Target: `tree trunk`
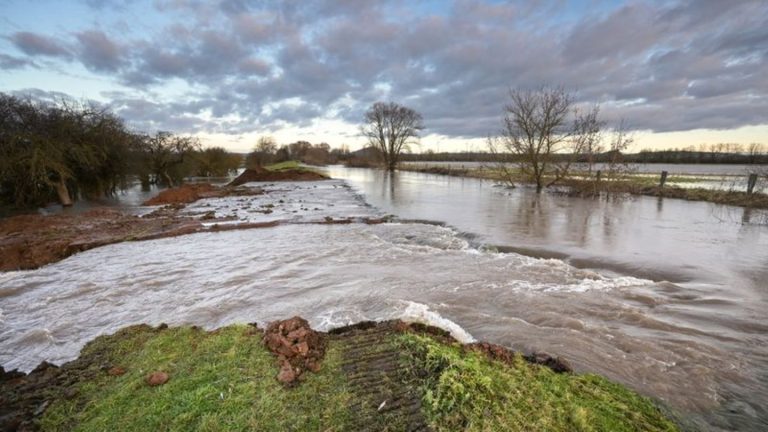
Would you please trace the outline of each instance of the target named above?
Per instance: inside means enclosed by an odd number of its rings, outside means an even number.
[[[65,207],[72,206],[73,204],[66,184],[64,180],[60,180],[59,182],[55,184],[56,191],[58,195],[61,204]]]
[[[169,187],[173,187],[174,185],[172,179],[168,173],[167,172],[163,172],[163,176],[167,183],[168,188]]]

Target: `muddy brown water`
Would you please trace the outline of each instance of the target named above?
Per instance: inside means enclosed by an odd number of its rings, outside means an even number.
[[[143,242],[118,244],[91,250],[35,271],[0,273],[0,364],[29,370],[43,359],[58,362],[73,359],[86,340],[133,323],[197,324],[210,328],[234,322],[268,321],[298,314],[308,318],[313,328],[326,329],[367,319],[414,318],[442,326],[462,340],[481,339],[518,349],[547,351],[567,357],[577,370],[598,372],[663,401],[706,430],[765,430],[768,425],[768,289],[768,228],[755,222],[763,215],[753,212],[745,222],[742,209],[646,197],[608,201],[576,199],[553,195],[538,196],[524,188],[508,190],[483,181],[408,173],[387,174],[372,170],[332,168],[328,172],[352,186],[341,188],[338,184],[287,186],[283,199],[276,190],[274,212],[260,217],[322,219],[324,214],[399,215],[400,223],[331,225],[288,223],[273,228],[207,233]],[[210,203],[218,211],[248,216],[247,203],[237,199]],[[441,221],[448,226],[407,221]]]

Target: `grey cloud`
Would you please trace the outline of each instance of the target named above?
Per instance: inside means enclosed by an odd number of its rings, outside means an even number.
[[[90,30],[75,34],[80,46],[80,60],[89,68],[99,71],[116,71],[121,65],[123,61],[122,55],[120,47],[102,32],[97,30]]]
[[[5,70],[17,69],[22,68],[28,66],[36,66],[32,61],[26,59],[0,53],[0,69]]]
[[[563,48],[564,57],[571,62],[579,62],[587,60],[632,56],[642,53],[658,41],[658,35],[662,29],[655,16],[655,10],[648,5],[637,3],[632,3],[615,11],[608,16],[595,22],[587,18],[577,25],[574,30],[567,38]]]
[[[18,49],[31,56],[36,56],[69,57],[71,52],[53,38],[29,32],[18,32],[8,37]]]
[[[241,61],[238,65],[239,70],[244,74],[249,74],[256,75],[265,76],[269,74],[271,70],[270,64],[263,60],[254,58],[248,58]]]
[[[761,72],[768,68],[768,9],[762,1],[681,0],[676,2],[634,1],[575,18],[561,15],[561,1],[488,2],[480,0],[456,0],[447,7],[412,13],[414,3],[403,0],[364,2],[350,0],[294,2],[271,0],[222,0],[214,3],[192,0],[156,0],[156,6],[170,24],[131,41],[95,31],[78,33],[69,45],[34,33],[17,33],[9,39],[27,55],[67,56],[71,46],[82,64],[133,88],[133,92],[115,101],[120,113],[143,127],[181,128],[234,133],[289,124],[306,126],[343,101],[335,116],[352,123],[359,122],[365,109],[376,100],[395,100],[419,110],[424,116],[428,132],[457,137],[483,137],[498,130],[509,87],[533,88],[542,84],[561,85],[576,92],[580,103],[604,102],[606,116],[625,119],[636,128],[664,131],[704,128],[730,128],[767,122],[759,117],[768,103],[768,81]],[[161,97],[163,85],[176,78],[195,89],[170,101]],[[0,65],[19,67],[24,59],[0,53]],[[221,120],[234,115],[241,120]]]

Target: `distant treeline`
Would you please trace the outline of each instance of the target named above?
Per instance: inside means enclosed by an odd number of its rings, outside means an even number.
[[[326,143],[313,144],[307,141],[299,141],[289,144],[279,146],[273,137],[267,136],[261,136],[257,142],[252,152],[246,154],[245,163],[247,168],[251,168],[293,160],[302,162],[309,165],[317,165],[317,166],[341,163],[348,161],[351,156],[348,146],[343,145],[339,148],[331,149],[330,145]]]
[[[631,163],[669,163],[692,164],[768,164],[768,154],[764,153],[724,153],[707,151],[675,150],[649,151],[645,150],[635,154],[628,154],[624,155],[624,161]]]
[[[203,148],[197,138],[175,135],[169,132],[157,132],[151,135],[129,130],[122,119],[107,109],[90,104],[61,100],[56,103],[46,103],[0,93],[0,204],[18,207],[33,207],[57,200],[65,206],[80,198],[95,198],[112,195],[138,180],[145,186],[156,184],[172,186],[189,176],[225,176],[243,164],[243,155],[231,154],[221,147]]]
[[[643,150],[637,153],[629,153],[621,154],[621,161],[625,163],[665,163],[688,164],[768,164],[768,153],[764,146],[759,145],[745,148],[752,151],[736,152],[704,151],[686,149],[682,150],[678,149],[653,151],[649,150]],[[401,160],[406,161],[467,162],[484,162],[491,163],[502,159],[508,162],[517,162],[516,158],[512,155],[499,155],[486,152],[444,152],[438,153],[429,152],[417,154],[403,154]],[[606,152],[593,155],[590,160],[598,163],[616,161],[616,153]],[[591,158],[586,154],[577,158],[577,162],[588,162]],[[562,155],[562,159],[568,159],[569,155]]]

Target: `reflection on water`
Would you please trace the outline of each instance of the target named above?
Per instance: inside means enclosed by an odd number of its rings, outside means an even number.
[[[142,203],[158,194],[164,187],[156,184],[144,185],[137,181],[132,181],[123,189],[116,191],[114,195],[96,198],[75,200],[73,206],[64,208],[59,203],[52,203],[39,209],[39,212],[43,214],[62,213],[80,213],[91,209],[95,207],[120,207],[124,212],[141,214],[143,208]],[[240,168],[236,173],[232,173],[232,175],[223,177],[189,177],[185,179],[185,183],[210,183],[214,185],[225,185],[234,179],[238,175],[244,170]]]
[[[654,197],[629,197],[605,199],[586,199],[554,194],[540,194],[526,187],[511,189],[497,186],[488,181],[405,172],[388,173],[384,171],[330,167],[330,175],[348,180],[373,206],[404,218],[442,221],[470,235],[478,244],[501,245],[500,250],[515,251],[529,255],[564,259],[577,267],[596,269],[607,275],[629,275],[658,281],[655,285],[620,295],[591,293],[575,301],[535,294],[529,305],[538,311],[509,311],[520,299],[517,294],[505,302],[494,296],[482,309],[487,319],[477,317],[459,322],[477,336],[515,345],[521,338],[520,332],[497,334],[488,330],[503,317],[518,326],[522,318],[540,346],[543,342],[551,351],[568,353],[592,369],[637,386],[638,382],[662,381],[664,386],[677,387],[689,401],[695,400],[693,391],[709,394],[720,407],[732,411],[730,420],[708,418],[709,428],[760,430],[768,428],[768,413],[754,406],[768,406],[768,283],[768,215],[765,211]],[[584,356],[574,352],[572,334],[554,334],[546,319],[524,319],[525,315],[543,313],[549,304],[552,320],[604,319],[607,328],[642,339],[627,343],[608,330],[605,340],[590,333],[589,353]],[[660,367],[653,378],[631,367],[620,374],[616,361],[639,354],[643,356],[658,348],[670,354],[669,359],[658,359]],[[716,382],[707,393],[690,387],[709,378]],[[677,382],[666,375],[683,369],[686,382]],[[621,355],[601,355],[619,347]],[[654,387],[650,394],[660,395],[664,391]]]
[[[650,163],[647,164],[630,164],[625,167],[628,172],[658,181],[662,171],[667,171],[670,176],[680,177],[682,181],[668,181],[666,185],[687,188],[698,188],[722,190],[746,191],[749,173],[763,173],[758,179],[754,191],[768,193],[768,176],[764,175],[768,170],[768,165],[753,164],[672,164]],[[483,167],[494,167],[494,163],[474,162],[403,162],[404,167],[419,168],[438,167],[454,169],[475,169]],[[606,171],[611,168],[603,163],[593,164],[592,171],[601,170]],[[586,172],[589,167],[585,164],[575,164],[572,169]],[[512,167],[516,164],[507,164]]]
[[[632,172],[648,174],[656,174],[666,170],[670,175],[695,175],[736,176],[741,176],[751,172],[755,172],[760,170],[764,172],[768,165],[753,164],[685,164],[645,163],[627,164],[627,166]],[[434,166],[452,168],[456,169],[461,168],[471,169],[486,166],[493,166],[493,163],[457,161],[459,162],[446,162],[430,161],[428,162],[402,162],[407,166],[416,166],[420,167],[429,166]],[[601,163],[595,163],[592,168],[594,171],[599,169],[606,170],[609,168],[607,164]],[[575,164],[576,169],[587,170],[588,167],[584,164]],[[508,164],[511,166],[515,164]]]
[[[403,218],[442,221],[462,231],[475,235],[480,243],[523,249],[529,254],[564,254],[579,265],[630,274],[655,280],[704,283],[718,286],[730,293],[736,290],[746,295],[768,296],[764,283],[768,278],[768,228],[760,222],[768,222],[768,212],[697,202],[641,196],[629,196],[606,199],[587,199],[550,193],[538,194],[532,188],[520,187],[513,189],[500,187],[489,181],[406,172],[389,173],[377,170],[331,167],[327,170],[334,177],[345,179],[374,206]]]

